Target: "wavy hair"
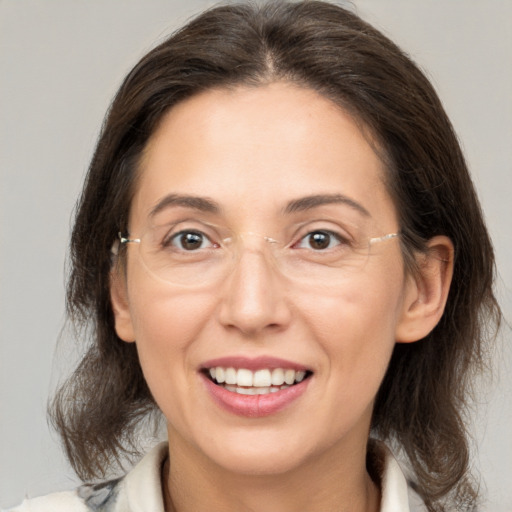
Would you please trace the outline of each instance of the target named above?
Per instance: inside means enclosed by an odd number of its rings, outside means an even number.
[[[157,408],[142,374],[134,344],[125,343],[116,336],[109,292],[111,248],[118,231],[127,224],[141,154],[165,113],[179,102],[207,89],[285,81],[314,90],[350,113],[376,140],[387,169],[386,184],[398,210],[405,261],[412,261],[416,251],[424,251],[426,241],[437,235],[448,235],[455,247],[454,275],[444,315],[434,330],[422,342],[397,345],[375,402],[372,433],[402,449],[413,468],[415,485],[430,512],[447,510],[447,503],[474,504],[478,492],[470,476],[466,410],[471,397],[471,381],[484,365],[490,344],[502,318],[492,289],[495,270],[493,250],[469,173],[454,130],[431,84],[410,58],[385,36],[345,8],[321,1],[271,2],[261,5],[246,3],[222,5],[202,13],[142,58],[124,80],[108,111],[78,205],[71,241],[71,269],[67,292],[67,311],[83,340],[85,354],[72,375],[58,391],[51,405],[51,415],[74,470],[83,478],[100,477],[126,454],[135,455],[144,420]]]

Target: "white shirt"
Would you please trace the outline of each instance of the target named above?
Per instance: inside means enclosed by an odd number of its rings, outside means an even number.
[[[62,492],[31,499],[27,499],[19,506],[6,512],[164,512],[163,498],[161,484],[161,473],[162,465],[167,455],[167,443],[161,443],[152,450],[123,478],[95,485],[85,484],[73,491]],[[383,470],[381,477],[381,505],[380,512],[414,512],[409,508],[408,488],[406,480],[397,462],[391,452],[382,444]]]

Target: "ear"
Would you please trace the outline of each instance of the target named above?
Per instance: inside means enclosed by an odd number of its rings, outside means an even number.
[[[409,276],[405,285],[405,291],[401,314],[396,329],[395,338],[398,343],[408,343],[417,341],[428,335],[434,328],[442,317],[448,296],[453,272],[454,249],[451,240],[445,236],[435,236],[427,244],[427,252],[417,255],[417,273]]]
[[[126,279],[121,270],[116,264],[110,274],[110,291],[111,305],[113,310],[115,322],[115,329],[118,336],[125,342],[134,342],[135,338],[134,331],[129,308],[129,304],[127,294]]]

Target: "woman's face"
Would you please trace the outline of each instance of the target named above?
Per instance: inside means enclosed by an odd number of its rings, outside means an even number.
[[[165,116],[145,151],[127,228],[132,238],[141,236],[155,245],[145,247],[145,262],[141,262],[142,244],[128,244],[126,282],[113,284],[113,298],[117,332],[126,342],[135,340],[144,374],[155,400],[168,421],[170,449],[238,473],[274,474],[298,468],[302,463],[358,454],[366,445],[374,398],[385,373],[404,313],[411,281],[406,277],[397,237],[370,244],[366,240],[399,231],[396,211],[383,183],[384,166],[352,118],[315,92],[281,83],[266,86],[209,91],[178,104]],[[165,251],[167,259],[177,259],[170,271],[154,252]],[[213,382],[211,373],[217,377],[236,384]],[[283,376],[295,382],[287,389]],[[198,272],[190,271],[203,259]],[[222,271],[209,273],[216,264]]]

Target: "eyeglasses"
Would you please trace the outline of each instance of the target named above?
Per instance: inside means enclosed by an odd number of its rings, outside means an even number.
[[[181,225],[175,229],[149,228],[138,239],[118,234],[120,244],[136,246],[137,257],[149,273],[165,283],[182,287],[198,288],[221,284],[236,269],[245,255],[252,254],[262,256],[267,264],[286,278],[294,282],[319,286],[336,286],[349,276],[362,271],[371,257],[376,256],[382,251],[376,248],[400,235],[396,232],[373,238],[362,233],[352,235],[325,229],[304,230],[290,241],[285,243],[271,237],[252,232],[234,233],[209,224],[198,227],[197,223],[192,228]]]

